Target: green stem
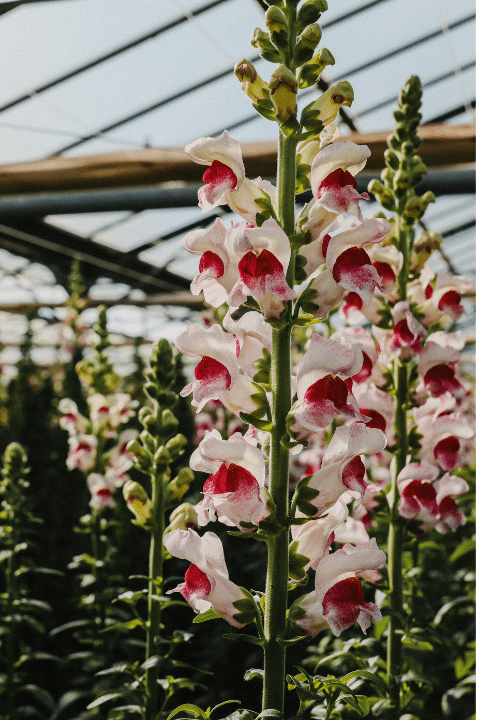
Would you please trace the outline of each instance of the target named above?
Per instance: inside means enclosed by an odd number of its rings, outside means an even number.
[[[407,366],[396,360],[395,364],[396,410],[395,424],[397,433],[398,450],[396,456],[396,464],[392,480],[392,502],[388,541],[388,571],[390,594],[390,611],[387,644],[387,672],[390,689],[390,698],[395,706],[395,718],[399,718],[399,684],[394,677],[400,673],[401,665],[401,634],[397,631],[401,630],[402,624],[401,619],[403,608],[402,562],[404,525],[398,514],[397,507],[400,498],[397,485],[397,477],[406,464],[408,448],[408,443],[406,421],[406,406],[408,390]]]
[[[15,670],[16,648],[16,628],[17,622],[13,620],[14,614],[14,602],[17,598],[16,585],[16,555],[14,549],[16,544],[16,539],[14,535],[12,546],[12,551],[8,561],[8,566],[6,576],[7,594],[6,613],[6,617],[10,617],[10,622],[7,628],[5,642],[6,646],[5,651],[5,656],[7,669],[5,683],[6,687],[5,694],[6,692],[7,712],[6,717],[11,718],[13,720],[17,717],[15,706]],[[14,521],[12,517],[12,525],[14,525]]]
[[[162,543],[164,531],[164,479],[162,474],[158,473],[153,475],[152,482],[153,523],[150,549],[149,572],[148,617],[146,635],[146,660],[158,654],[158,645],[157,640],[160,632],[161,618],[161,603],[155,598],[162,595],[163,547]],[[158,697],[158,667],[155,665],[147,668],[145,676],[146,704],[145,720],[154,720],[157,713]]]
[[[288,571],[289,567],[289,530],[286,525],[288,510],[289,450],[280,444],[285,431],[286,418],[290,408],[290,350],[291,328],[287,326],[281,330],[273,330],[273,354],[272,358],[273,388],[273,426],[270,455],[270,493],[276,505],[276,521],[285,528],[278,535],[268,538],[268,560],[265,607],[265,625],[264,632],[267,639],[264,649],[264,675],[263,710],[274,709],[283,712],[284,706],[285,676],[285,646],[279,642],[284,637],[286,624]]]
[[[288,495],[289,469],[289,450],[281,443],[286,431],[286,421],[291,405],[291,324],[279,329],[273,328],[272,339],[272,361],[271,366],[273,398],[273,427],[271,435],[269,491],[276,506],[276,520],[282,528],[279,534],[268,539],[268,560],[266,588],[264,633],[267,639],[264,649],[264,673],[263,710],[274,709],[284,712],[285,674],[285,646],[280,642],[285,636],[286,622],[289,560]],[[296,163],[296,140],[294,136],[286,137],[280,130],[279,135],[278,170],[278,221],[289,238],[294,233],[294,206]],[[287,274],[287,281],[292,287],[294,270],[292,261]]]

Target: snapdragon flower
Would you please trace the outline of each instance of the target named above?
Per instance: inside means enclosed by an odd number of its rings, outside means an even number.
[[[228,304],[232,307],[237,307],[244,303],[249,296],[253,297],[259,304],[265,318],[280,317],[284,309],[284,301],[292,300],[295,296],[294,290],[287,284],[285,277],[291,257],[291,249],[289,239],[277,222],[271,218],[263,222],[260,228],[247,228],[243,234],[237,237],[234,249],[241,257],[238,267],[239,277],[227,299]]]
[[[366,470],[360,455],[366,454],[372,455],[383,450],[386,445],[385,435],[380,428],[368,428],[364,423],[356,422],[337,427],[329,444],[324,453],[322,467],[313,474],[308,484],[309,487],[318,490],[318,495],[310,502],[318,509],[318,516],[329,508],[349,490],[352,497],[359,499],[363,496],[367,488],[371,488],[366,477]]]
[[[365,635],[372,618],[377,621],[382,619],[381,611],[376,604],[365,602],[360,580],[356,577],[357,573],[381,568],[386,560],[385,554],[378,547],[374,537],[368,543],[356,546],[348,543],[335,552],[322,558],[317,567],[315,581],[315,591],[309,593],[295,604],[300,614],[298,618],[294,613],[294,622],[308,635],[314,637],[323,629],[329,626],[335,636],[339,637],[343,630],[358,622]]]
[[[204,186],[198,190],[199,205],[203,213],[217,206],[227,204],[232,210],[240,215],[251,225],[256,225],[256,216],[260,211],[260,207],[255,203],[255,199],[267,199],[267,194],[259,188],[258,184],[246,179],[240,144],[225,131],[217,138],[203,137],[191,143],[185,147],[185,151],[191,159],[200,164],[210,166],[203,174]]]
[[[236,526],[245,531],[251,528],[244,527],[240,523],[249,523],[255,526],[270,515],[269,495],[264,485],[266,473],[266,467],[264,455],[255,444],[251,436],[244,437],[239,433],[234,434],[227,440],[223,440],[217,429],[206,433],[204,438],[192,456],[190,462],[190,467],[197,471],[210,472],[210,477],[205,481],[202,492],[205,498],[196,506],[199,526],[204,526],[210,521],[218,520],[226,525]]]
[[[344,290],[357,293],[365,305],[371,301],[375,288],[383,291],[384,287],[376,269],[372,264],[369,256],[364,248],[369,245],[380,242],[388,233],[391,227],[389,222],[380,218],[371,218],[360,221],[356,218],[352,218],[345,223],[340,232],[326,238],[322,250],[328,268],[331,272],[335,280]]]
[[[166,534],[163,541],[166,548],[173,556],[187,560],[191,563],[185,575],[185,580],[174,589],[167,591],[167,595],[178,591],[198,615],[212,608],[218,615],[237,628],[244,626],[234,618],[238,611],[232,604],[238,600],[244,599],[245,595],[239,587],[229,580],[221,540],[213,532],[208,532],[201,536],[191,529],[182,530],[178,529]]]
[[[249,396],[257,390],[246,376],[242,374],[237,359],[237,351],[235,338],[227,333],[218,325],[213,325],[207,329],[192,325],[178,335],[174,343],[178,350],[189,357],[201,357],[200,361],[195,369],[195,381],[184,387],[180,394],[183,398],[193,392],[192,404],[200,411],[210,399],[219,399],[224,405],[237,414],[241,411],[252,412],[257,406]]]
[[[310,180],[313,195],[326,210],[339,214],[344,212],[361,218],[361,212],[359,206],[359,199],[370,199],[367,193],[359,194],[356,188],[357,184],[354,176],[363,169],[370,154],[368,146],[358,145],[350,141],[328,143],[318,152],[312,163]]]
[[[421,530],[424,534],[434,527],[442,533],[455,529],[466,522],[466,518],[457,508],[454,498],[468,490],[468,484],[461,478],[447,473],[438,481],[439,469],[427,462],[423,461],[419,463],[410,463],[398,474],[397,481],[400,497],[397,508],[400,515],[405,518],[419,520],[421,524]]]
[[[293,419],[291,423],[291,432],[300,439],[311,431],[318,431],[329,425],[337,414],[363,421],[368,419],[360,413],[355,399],[344,380],[360,372],[363,364],[363,356],[359,343],[351,346],[313,333],[308,348],[299,365],[297,373],[297,401],[291,412]]]

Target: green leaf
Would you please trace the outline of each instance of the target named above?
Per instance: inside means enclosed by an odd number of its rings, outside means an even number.
[[[450,562],[452,563],[466,554],[470,552],[475,552],[476,548],[476,538],[470,538],[465,540],[458,545],[450,557]]]
[[[81,619],[79,620],[72,621],[57,627],[50,631],[49,635],[52,637],[58,634],[67,630],[71,630],[76,628],[85,627],[89,625],[92,625],[92,621],[89,619]]]
[[[425,651],[432,651],[433,647],[431,643],[420,639],[414,636],[410,636],[404,635],[402,638],[402,645],[412,650]]]
[[[141,665],[142,669],[146,670],[152,667],[159,667],[164,664],[165,660],[162,656],[154,655],[150,657]]]
[[[21,691],[25,692],[31,695],[37,699],[40,703],[50,711],[54,711],[56,707],[56,703],[52,695],[46,690],[34,684],[29,684],[22,687]]]
[[[241,640],[260,646],[264,646],[264,640],[258,637],[242,633],[227,633],[222,635],[223,637],[230,640],[240,641]]]
[[[371,681],[375,684],[384,692],[388,692],[388,688],[386,684],[381,677],[369,671],[363,670],[355,670],[345,675],[340,681],[346,684],[350,680],[354,678],[364,678]]]
[[[254,668],[250,668],[252,669],[247,670],[244,675],[244,680],[247,681],[257,678],[263,679],[264,677],[264,673],[263,669]]]
[[[265,431],[270,432],[273,426],[271,422],[267,420],[258,418],[253,414],[241,412],[240,415],[241,419],[246,423],[253,426],[261,431]]]
[[[370,705],[369,701],[367,697],[362,695],[357,695],[353,696],[351,695],[341,694],[338,699],[343,701],[357,712],[360,716],[367,716],[370,710]]]
[[[210,609],[196,616],[192,621],[195,625],[196,624],[216,619],[220,619],[220,617],[211,607]]]
[[[87,706],[87,710],[92,709],[112,700],[123,697],[123,693],[109,693],[102,696],[98,698],[92,702]]]
[[[171,720],[176,714],[184,710],[194,713],[195,717],[200,717],[206,720],[209,718],[210,713],[203,710],[199,707],[193,704],[189,703],[184,703],[172,711],[166,720]]]

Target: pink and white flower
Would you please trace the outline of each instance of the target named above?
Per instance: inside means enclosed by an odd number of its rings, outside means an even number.
[[[465,341],[462,335],[455,333],[447,333],[440,331],[428,336],[419,360],[419,374],[422,379],[424,387],[434,398],[449,392],[453,394],[464,389],[462,384],[456,376],[456,371],[460,356],[459,351],[464,347]]]
[[[72,400],[68,398],[62,398],[59,403],[59,410],[62,414],[59,420],[59,425],[64,429],[68,431],[70,435],[82,434],[86,432],[89,422],[79,411],[76,403]]]
[[[291,256],[290,240],[275,220],[269,219],[264,222],[260,228],[247,228],[243,235],[239,235],[234,246],[235,252],[242,256],[238,265],[239,279],[234,286],[227,300],[228,304],[233,307],[237,307],[244,303],[250,295],[259,303],[265,318],[280,317],[285,307],[283,303],[296,297],[294,291],[287,283],[285,276],[288,268]]]
[[[348,425],[337,427],[329,444],[324,454],[322,467],[313,474],[308,484],[312,488],[318,490],[318,496],[310,502],[318,509],[318,515],[324,512],[334,504],[347,491],[351,491],[351,496],[360,499],[367,489],[372,489],[367,480],[365,466],[361,458],[363,454],[372,455],[382,451],[386,445],[385,434],[379,428],[368,428],[364,423],[356,422]]]
[[[207,329],[193,325],[182,331],[177,337],[174,344],[180,352],[190,357],[201,357],[200,361],[195,368],[195,381],[184,387],[180,394],[183,398],[193,392],[192,403],[199,412],[210,399],[219,399],[224,405],[237,414],[241,411],[250,412],[257,407],[249,396],[257,390],[247,377],[242,374],[237,359],[237,349],[235,337],[224,332],[220,326],[216,324]]]
[[[96,437],[92,435],[82,434],[69,437],[69,450],[66,464],[69,469],[79,468],[83,473],[93,468],[95,463],[96,451],[98,441]]]
[[[366,426],[369,428],[379,428],[385,435],[390,446],[395,442],[394,423],[394,406],[391,396],[381,390],[373,383],[368,382],[360,384],[354,386],[353,393],[356,399],[361,413],[370,418]]]
[[[295,525],[291,527],[291,532],[293,540],[292,545],[298,554],[305,556],[309,559],[304,568],[306,570],[310,567],[315,570],[321,559],[329,553],[330,547],[335,537],[336,530],[340,524],[344,522],[348,515],[348,509],[346,505],[340,502],[336,502],[326,513],[325,515],[301,525]],[[303,517],[298,513],[297,517]]]
[[[474,431],[464,416],[459,413],[448,413],[450,414],[420,416],[417,422],[417,430],[425,439],[419,452],[420,459],[435,462],[445,471],[450,471],[462,465],[460,456],[461,440],[466,440],[474,437]]]
[[[254,363],[263,357],[263,347],[270,351],[272,343],[272,334],[270,325],[264,321],[260,313],[256,311],[250,311],[245,313],[237,320],[233,320],[229,312],[224,316],[223,325],[235,337],[237,346],[237,358],[240,366],[248,377],[253,378],[256,371]]]
[[[387,235],[391,227],[389,222],[380,218],[369,218],[362,221],[353,218],[346,222],[341,231],[328,239],[326,253],[326,266],[331,272],[335,280],[344,290],[357,293],[365,305],[371,301],[375,289],[384,290],[380,277],[364,247],[380,241]]]
[[[359,199],[369,199],[368,193],[358,194],[355,176],[365,165],[367,160],[371,153],[367,146],[358,145],[350,141],[328,143],[315,157],[312,164],[310,177],[312,193],[319,203],[327,210],[335,214],[346,213],[360,217]]]
[[[211,473],[202,490],[204,498],[196,507],[199,525],[204,526],[210,521],[214,521],[218,518],[220,522],[230,526],[238,526],[242,531],[251,529],[242,526],[241,522],[257,525],[271,513],[268,505],[269,495],[264,486],[266,473],[265,458],[250,435],[248,440],[239,433],[235,433],[227,440],[223,440],[217,429],[206,433],[204,438],[191,457],[190,466],[193,470]]]
[[[217,614],[235,627],[243,627],[234,617],[238,612],[232,603],[245,598],[244,594],[239,587],[229,580],[228,573],[223,552],[222,542],[214,533],[208,532],[201,536],[191,529],[184,530],[178,529],[166,534],[163,541],[166,548],[173,556],[187,560],[191,563],[185,575],[185,581],[166,593],[179,592],[198,615],[212,608]]]
[[[113,487],[106,478],[106,477],[98,473],[90,473],[87,477],[87,482],[89,490],[91,494],[90,506],[93,508],[98,509],[106,507],[115,507],[115,502],[113,496]]]
[[[323,557],[316,569],[315,590],[297,601],[297,607],[304,611],[304,615],[293,621],[307,634],[313,637],[328,626],[338,638],[344,630],[358,622],[365,635],[372,617],[377,621],[383,619],[380,610],[374,603],[365,603],[360,580],[356,577],[357,573],[381,568],[387,557],[378,547],[374,538],[368,543],[355,546],[348,543],[334,553]]]
[[[203,175],[204,186],[198,190],[199,205],[203,213],[217,206],[227,204],[232,210],[240,215],[252,225],[256,223],[256,215],[260,212],[260,208],[254,201],[259,198],[267,198],[266,193],[258,187],[257,182],[252,182],[245,177],[245,171],[240,144],[225,131],[217,138],[203,137],[191,143],[185,147],[185,151],[196,163],[209,166]]]
[[[190,288],[192,293],[197,296],[203,291],[206,302],[212,306],[217,308],[224,303],[238,278],[238,258],[235,254],[229,241],[230,233],[225,227],[221,219],[217,218],[213,226],[207,229],[197,229],[187,234],[182,241],[183,247],[190,252],[201,256],[199,267],[199,273],[192,282]]]
[[[467,491],[469,487],[463,479],[447,473],[438,481],[439,469],[425,461],[418,463],[410,463],[398,474],[397,483],[400,495],[400,500],[398,504],[398,511],[401,516],[407,519],[415,519],[421,521],[421,530],[425,533],[435,527],[439,532],[444,533],[450,529],[454,531],[466,522],[465,516],[459,511],[453,498]]]
[[[355,399],[344,380],[360,372],[363,364],[363,356],[359,343],[351,346],[332,339],[326,339],[319,335],[312,334],[308,349],[299,364],[297,375],[297,401],[293,409],[294,418],[291,429],[295,436],[301,437],[308,434],[308,431],[318,431],[329,425],[335,416],[339,415],[364,421],[367,419],[360,413]]]

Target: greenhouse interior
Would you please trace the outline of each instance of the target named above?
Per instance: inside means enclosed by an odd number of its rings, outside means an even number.
[[[475,720],[475,678],[476,86],[476,8],[473,0],[368,0],[115,0],[0,0],[0,318],[0,499],[0,720],[73,720],[292,719]]]

